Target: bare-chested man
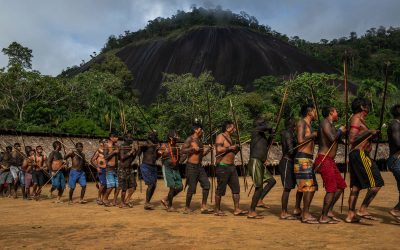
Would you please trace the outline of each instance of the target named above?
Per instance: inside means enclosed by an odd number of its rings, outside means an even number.
[[[83,152],[83,144],[79,142],[75,144],[76,152],[74,151],[67,154],[64,158],[67,162],[68,158],[72,158],[72,164],[69,177],[68,184],[70,190],[69,191],[69,205],[73,205],[73,193],[76,187],[76,183],[79,182],[81,189],[80,201],[79,202],[80,204],[84,204],[88,202],[84,199],[84,197],[86,189],[86,176],[85,172],[82,168],[86,165],[85,155]]]
[[[280,219],[285,220],[297,220],[300,215],[301,217],[301,204],[303,193],[298,191],[296,193],[296,198],[294,210],[293,215],[288,212],[288,202],[290,193],[292,189],[295,189],[296,185],[296,178],[294,172],[294,158],[297,151],[295,147],[296,141],[294,133],[296,129],[296,121],[291,117],[285,118],[285,129],[281,131],[282,157],[279,163],[279,168],[280,174],[283,190],[281,199],[282,207]]]
[[[98,192],[98,197],[96,201],[98,205],[103,205],[103,198],[105,194],[107,187],[107,183],[106,174],[107,176],[106,169],[106,161],[104,155],[104,151],[105,145],[108,141],[105,139],[100,139],[99,142],[99,147],[94,154],[91,159],[91,164],[96,167],[100,184],[100,186]]]
[[[235,156],[240,150],[239,145],[234,143],[231,137],[232,134],[236,132],[235,126],[232,121],[227,121],[223,123],[221,130],[223,132],[216,137],[216,155],[220,155],[216,160],[216,167],[217,187],[215,195],[215,216],[223,216],[227,215],[221,210],[221,202],[222,196],[224,196],[226,192],[227,185],[229,186],[232,192],[232,196],[234,205],[234,215],[237,216],[247,215],[248,211],[241,210],[239,207],[240,197],[240,187],[239,180],[236,168],[234,161],[235,160]]]
[[[337,131],[333,123],[338,121],[338,113],[335,107],[329,106],[323,108],[322,113],[324,120],[321,122],[318,133],[319,145],[318,155],[314,163],[315,171],[320,173],[324,183],[326,194],[324,199],[322,213],[319,222],[323,224],[337,224],[340,220],[335,217],[333,213],[333,207],[344,191],[347,186],[337,167],[334,159],[336,155],[338,147],[338,142],[346,131],[346,126],[341,126]]]
[[[212,149],[211,145],[205,150],[201,141],[201,138],[203,134],[203,127],[199,124],[194,124],[192,127],[192,135],[187,138],[181,150],[181,154],[187,155],[186,172],[186,182],[188,186],[185,208],[183,213],[189,213],[192,197],[196,192],[197,183],[200,182],[202,189],[202,198],[201,213],[208,214],[213,212],[213,209],[207,207],[207,201],[209,193],[210,186],[210,182],[207,175],[202,163],[203,156],[207,155]]]
[[[44,184],[44,173],[47,169],[47,159],[46,155],[43,154],[43,149],[40,145],[36,147],[35,160],[36,163],[33,169],[32,174],[33,188],[33,192],[35,195],[34,199],[38,200],[40,197],[41,189]]]
[[[296,178],[298,189],[299,192],[303,192],[303,201],[302,222],[310,224],[319,224],[318,220],[310,214],[309,209],[315,192],[317,188],[317,184],[313,168],[314,139],[317,137],[317,132],[313,132],[311,124],[317,117],[315,107],[312,105],[304,105],[301,108],[300,116],[302,117],[297,124],[297,140],[298,144],[305,144],[298,148],[298,152],[296,154],[294,162],[294,171]]]
[[[14,186],[14,198],[15,198],[19,197],[17,195],[18,187],[21,186],[22,194],[24,199],[26,198],[25,191],[24,178],[24,173],[22,170],[22,163],[25,157],[26,157],[22,152],[20,143],[15,143],[14,145],[14,149],[11,154],[12,157],[11,162],[10,171],[14,180],[13,184]]]
[[[30,189],[33,184],[32,179],[32,174],[33,170],[37,165],[36,161],[35,160],[35,151],[31,148],[27,153],[27,157],[23,160],[22,167],[22,171],[24,171],[24,178],[26,199],[30,200],[32,198],[30,195]]]
[[[390,123],[387,133],[389,142],[390,155],[387,162],[388,169],[392,172],[394,176],[397,183],[397,189],[399,193],[399,199],[397,205],[392,209],[389,212],[396,220],[400,224],[400,104],[396,104],[391,108],[391,112],[393,119]]]
[[[175,130],[171,130],[168,134],[166,139],[167,143],[163,143],[160,149],[162,160],[163,165],[162,167],[165,184],[169,189],[167,197],[160,201],[164,206],[168,212],[173,212],[177,211],[173,208],[173,198],[180,193],[183,189],[182,179],[180,173],[179,169],[180,157],[180,151],[177,145],[177,141],[179,137]]]
[[[116,206],[119,192],[118,183],[118,179],[117,170],[118,166],[119,148],[116,143],[118,142],[118,136],[114,133],[110,133],[109,138],[105,146],[104,152],[104,156],[106,161],[106,169],[107,171],[106,176],[107,186],[107,190],[103,198],[103,204],[106,206]],[[111,193],[114,189],[114,194],[113,203],[111,204],[108,199],[108,198]]]
[[[13,178],[10,171],[10,166],[12,158],[11,154],[12,152],[12,146],[7,146],[5,151],[2,156],[2,158],[0,164],[0,196],[4,197],[3,196],[4,186],[7,185],[7,191],[8,197],[11,197],[11,187],[13,182]]]
[[[128,206],[132,208],[133,204],[131,198],[136,189],[137,185],[133,167],[132,164],[135,158],[138,151],[138,144],[133,145],[134,141],[130,133],[124,136],[124,142],[121,147],[120,154],[119,158],[120,160],[118,168],[118,179],[119,189],[121,189],[121,202],[119,207],[123,208]],[[129,194],[126,197],[126,192]]]
[[[139,154],[143,151],[143,158],[142,162],[140,166],[140,170],[144,181],[147,186],[146,195],[146,200],[144,205],[144,209],[149,210],[153,210],[154,208],[150,202],[156,188],[157,180],[157,172],[158,174],[156,162],[160,156],[158,140],[157,134],[156,130],[149,133],[148,138],[146,142],[140,144],[140,150]]]
[[[349,199],[349,209],[347,217],[345,221],[350,223],[353,222],[359,222],[361,218],[372,220],[377,220],[366,210],[380,189],[384,184],[383,180],[376,162],[368,156],[372,149],[371,139],[379,132],[376,130],[370,130],[365,122],[365,118],[369,112],[369,101],[363,98],[356,98],[352,103],[351,107],[353,114],[350,121],[349,141],[350,147],[349,159],[350,179],[350,183],[351,191]],[[357,213],[355,211],[356,204],[360,189],[369,189],[362,204]]]
[[[57,189],[58,191],[58,197],[56,203],[62,203],[61,198],[65,188],[65,178],[61,168],[65,167],[65,163],[63,159],[63,157],[60,151],[62,146],[60,141],[56,141],[54,142],[53,143],[53,149],[54,149],[50,154],[48,158],[48,164],[47,164],[50,168],[51,171],[52,185],[50,192],[52,192]]]

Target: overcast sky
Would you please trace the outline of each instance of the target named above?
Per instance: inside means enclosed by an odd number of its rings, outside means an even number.
[[[148,21],[157,17],[168,17],[176,13],[178,9],[188,11],[193,3],[198,7],[210,7],[221,5],[223,9],[229,9],[238,14],[242,10],[256,17],[260,23],[268,25],[273,29],[290,37],[295,36],[311,41],[318,41],[323,38],[330,39],[348,36],[351,31],[356,31],[358,35],[362,35],[366,30],[372,27],[387,26],[400,27],[400,0],[246,0],[215,0],[211,1],[181,0],[72,0],[0,0],[0,48],[7,47],[12,41],[16,41],[33,50],[33,68],[38,70],[45,74],[56,75],[69,66],[80,64],[82,60],[88,60],[94,51],[99,52],[104,45],[109,35],[119,35],[126,30],[135,31],[144,27]],[[7,66],[7,57],[0,53],[0,68]]]

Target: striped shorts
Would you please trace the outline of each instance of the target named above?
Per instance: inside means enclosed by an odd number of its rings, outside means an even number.
[[[362,189],[378,187],[384,186],[384,182],[377,165],[369,156],[369,154],[363,150],[356,149],[352,151],[349,155],[350,180],[350,185],[351,187],[355,186]]]

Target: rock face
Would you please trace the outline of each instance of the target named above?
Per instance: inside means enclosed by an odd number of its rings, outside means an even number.
[[[251,90],[253,80],[265,75],[288,75],[292,73],[313,72],[335,73],[333,69],[325,64],[311,57],[307,56],[295,47],[275,38],[245,28],[223,27],[197,27],[171,38],[162,38],[145,42],[131,44],[117,51],[116,55],[124,61],[133,74],[135,79],[132,86],[142,93],[141,101],[146,104],[150,103],[159,92],[162,79],[162,72],[179,74],[188,73],[198,75],[205,71],[211,71],[216,80],[228,88],[236,84],[242,85],[245,90]]]

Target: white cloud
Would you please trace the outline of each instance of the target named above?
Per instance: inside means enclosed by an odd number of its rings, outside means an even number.
[[[234,12],[245,11],[249,14],[255,16],[263,24],[269,25],[274,29],[289,36],[297,35],[307,40],[318,41],[322,38],[330,39],[342,36],[347,36],[351,31],[355,31],[361,36],[367,29],[381,25],[388,26],[400,26],[400,16],[397,12],[400,8],[400,1],[394,0],[371,1],[359,0],[348,1],[344,0],[331,1],[307,0],[300,1],[286,0],[255,0],[251,1],[233,0],[217,0],[213,1],[197,0],[120,0],[116,1],[100,0],[43,0],[39,1],[21,0],[14,1],[0,0],[0,48],[7,47],[12,41],[16,41],[33,50],[33,68],[39,70],[45,74],[58,75],[64,68],[81,63],[81,59],[88,60],[93,51],[98,52],[104,45],[109,35],[118,35],[127,30],[134,31],[144,27],[148,21],[159,16],[168,17],[176,13],[178,9],[188,10],[192,4],[199,6],[219,5]],[[7,63],[7,58],[0,53],[0,67],[4,67]]]

